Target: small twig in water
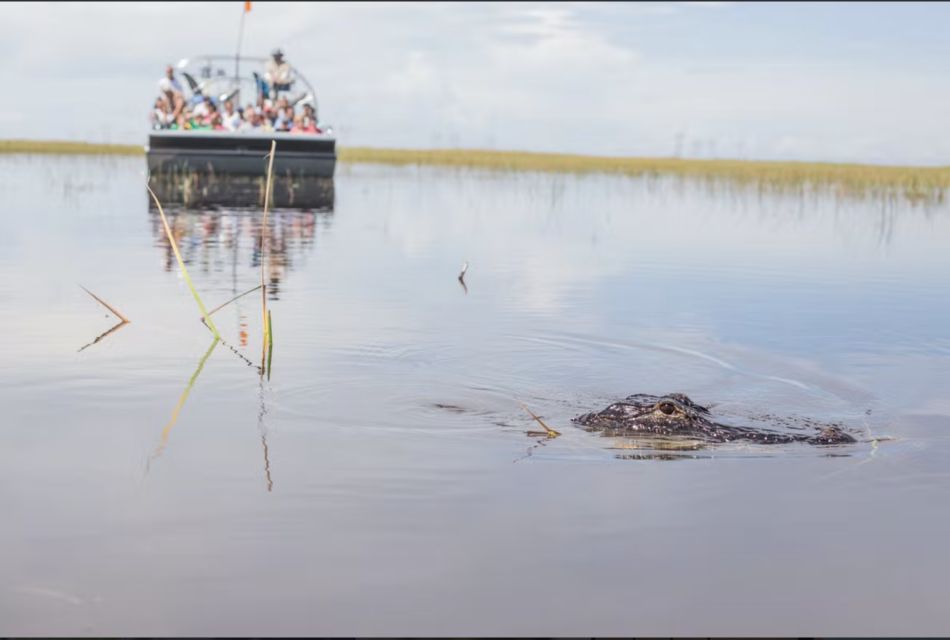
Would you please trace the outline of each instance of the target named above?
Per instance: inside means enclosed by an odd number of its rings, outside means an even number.
[[[544,429],[544,432],[533,432],[529,431],[527,435],[545,435],[550,438],[554,438],[563,434],[551,428],[538,416],[531,411],[525,404],[521,403],[522,408]]]
[[[116,309],[94,294],[83,286],[82,285],[78,285],[88,294],[94,299],[105,307],[124,323],[130,322],[130,320],[120,312]]]
[[[258,285],[232,298],[231,299],[208,312],[208,316],[212,315],[224,307],[228,305],[242,297],[251,293],[261,288],[264,285]],[[200,321],[204,322],[204,317],[202,317]]]

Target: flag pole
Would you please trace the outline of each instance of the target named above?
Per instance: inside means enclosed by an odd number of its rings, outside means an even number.
[[[246,12],[247,14],[251,8],[251,1],[245,1],[241,16],[236,56],[235,57],[235,82],[237,86],[237,92],[236,96],[238,105],[241,105],[239,64],[240,53],[243,36],[243,32]]]

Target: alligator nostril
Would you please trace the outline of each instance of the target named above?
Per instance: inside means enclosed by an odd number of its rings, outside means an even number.
[[[667,415],[672,415],[675,411],[675,405],[670,402],[660,402],[657,407],[660,411]]]

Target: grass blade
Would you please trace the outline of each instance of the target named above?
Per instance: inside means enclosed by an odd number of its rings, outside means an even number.
[[[210,318],[208,313],[199,295],[192,282],[172,233],[160,202],[155,194],[150,187],[146,183],[146,188],[152,197],[157,207],[162,220],[165,231],[185,280],[198,306],[202,313],[206,325],[210,328],[217,339],[220,339],[220,335]]]
[[[258,285],[236,296],[235,296],[226,302],[216,307],[209,312],[208,315],[212,315],[226,306],[234,302],[242,297],[251,293],[261,288],[262,285]],[[204,319],[202,317],[202,322]]]
[[[561,435],[561,433],[549,427],[540,417],[535,414],[525,405],[521,403],[522,408],[544,429],[544,433],[549,437],[553,438]]]
[[[262,325],[263,333],[262,356],[262,368],[263,366],[264,356],[267,350],[268,332],[268,314],[266,298],[266,281],[265,277],[266,265],[266,252],[267,221],[272,189],[272,176],[274,159],[276,154],[276,140],[272,140],[271,151],[270,149],[266,182],[263,215],[261,230],[261,243],[260,250],[261,272],[262,308]]]
[[[271,371],[271,362],[273,346],[271,313],[268,309],[267,322],[267,341],[268,345],[267,362],[267,377],[270,381]]]
[[[88,294],[94,299],[109,310],[111,312],[119,319],[123,322],[126,323],[130,322],[130,320],[120,312],[116,309],[94,294],[89,290],[82,285],[78,285]]]

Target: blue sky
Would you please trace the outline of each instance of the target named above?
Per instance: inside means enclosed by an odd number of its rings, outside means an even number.
[[[946,36],[950,5],[937,3],[747,3],[713,2],[589,3],[293,4],[256,2],[246,19],[243,53],[263,55],[279,44],[317,86],[322,118],[334,124],[342,144],[402,147],[469,147],[625,155],[763,158],[950,165],[950,41]],[[8,90],[0,107],[0,136],[145,143],[148,110],[165,63],[203,52],[233,53],[243,3],[164,3],[146,4],[5,4],[0,31],[0,67]]]

